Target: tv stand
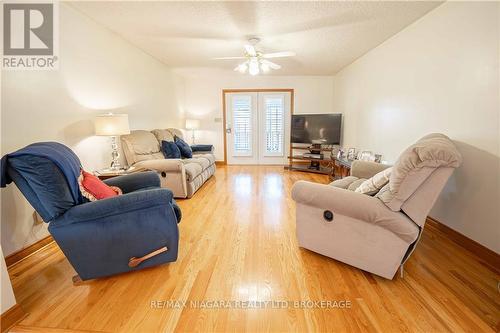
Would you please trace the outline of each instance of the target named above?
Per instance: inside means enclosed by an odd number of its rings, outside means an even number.
[[[309,165],[308,168],[314,170],[320,170],[321,168],[321,166],[319,162],[317,161],[311,160]]]
[[[322,145],[320,144],[313,144],[309,147],[309,151],[312,153],[310,154],[321,154],[322,152]],[[295,149],[297,148],[293,148],[291,149]],[[331,149],[330,150],[331,152]]]
[[[291,146],[289,158],[289,165],[285,168],[289,170],[309,172],[332,175],[333,166],[333,162],[330,156],[332,149],[331,147],[325,147],[320,144],[313,144],[309,146]],[[305,152],[301,154],[293,154],[294,150],[301,150]]]

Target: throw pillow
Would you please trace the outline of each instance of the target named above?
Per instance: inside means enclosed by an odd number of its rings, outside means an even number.
[[[167,141],[163,140],[165,141],[162,141],[162,152],[165,158],[168,159],[177,159],[181,158],[181,152],[179,148],[175,142]]]
[[[175,137],[175,142],[178,147],[183,158],[192,158],[192,150],[190,146],[183,140],[180,138],[176,136]]]
[[[78,179],[79,186],[81,192],[84,197],[91,201],[95,201],[112,197],[123,194],[120,188],[113,186],[109,186],[97,177],[92,174],[85,171],[81,169],[81,173]]]
[[[389,182],[389,178],[392,171],[392,166],[378,173],[372,177],[363,182],[355,191],[356,192],[369,195],[373,195],[379,192],[379,190],[383,187]]]

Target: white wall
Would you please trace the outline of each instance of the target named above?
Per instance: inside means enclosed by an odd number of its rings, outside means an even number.
[[[500,177],[499,92],[499,20],[499,3],[448,2],[440,6],[352,64],[335,76],[335,110],[345,113],[344,141],[346,145],[382,153],[387,160],[394,161],[402,150],[423,135],[433,132],[444,132],[455,141],[464,158],[463,166],[454,173],[431,213],[432,217],[493,250],[500,253],[499,181]]]
[[[87,170],[94,170],[107,166],[110,161],[110,143],[108,138],[93,136],[93,116],[106,112],[128,113],[131,129],[149,129],[181,125],[179,117],[173,76],[168,68],[164,65],[68,6],[60,4],[60,69],[56,71],[2,71],[2,125],[1,148],[2,154],[15,150],[33,142],[53,140],[65,143],[75,150]],[[2,190],[4,207],[1,224],[1,244],[6,255],[22,248],[47,235],[46,226],[33,224],[32,209],[14,185]]]
[[[0,300],[0,313],[2,314],[8,310],[17,303],[15,298],[12,287],[8,273],[6,267],[6,265],[1,248],[0,249],[0,279],[1,287],[0,291],[1,295]]]
[[[295,97],[294,113],[327,113],[334,112],[333,105],[333,78],[329,76],[277,76],[265,75],[255,76],[213,69],[195,68],[181,68],[173,70],[178,77],[178,88],[180,99],[180,106],[186,118],[201,119],[201,129],[196,132],[196,142],[214,144],[216,151],[216,160],[223,160],[223,141],[224,135],[222,119],[223,115],[222,106],[222,89],[293,88]],[[220,118],[220,122],[216,122],[215,118]]]

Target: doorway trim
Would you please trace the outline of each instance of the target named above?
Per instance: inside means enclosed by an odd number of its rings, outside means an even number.
[[[251,93],[268,92],[272,93],[273,92],[279,92],[290,93],[290,99],[291,97],[290,106],[290,121],[294,111],[294,88],[263,88],[261,89],[222,89],[222,101],[223,121],[223,125],[222,129],[223,133],[224,151],[224,156],[223,165],[227,165],[227,154],[226,121],[226,93]],[[290,146],[290,155],[291,153],[291,144]]]

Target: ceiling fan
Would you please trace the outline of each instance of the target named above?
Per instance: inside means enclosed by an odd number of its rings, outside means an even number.
[[[271,69],[277,70],[281,68],[281,66],[266,59],[275,58],[295,56],[294,52],[289,51],[270,53],[263,53],[255,48],[256,44],[261,40],[258,38],[252,38],[248,40],[248,44],[244,45],[245,50],[244,56],[225,57],[213,58],[216,60],[224,60],[245,59],[245,61],[237,66],[234,70],[243,73],[247,72],[251,75],[257,75],[261,72],[267,72]]]

